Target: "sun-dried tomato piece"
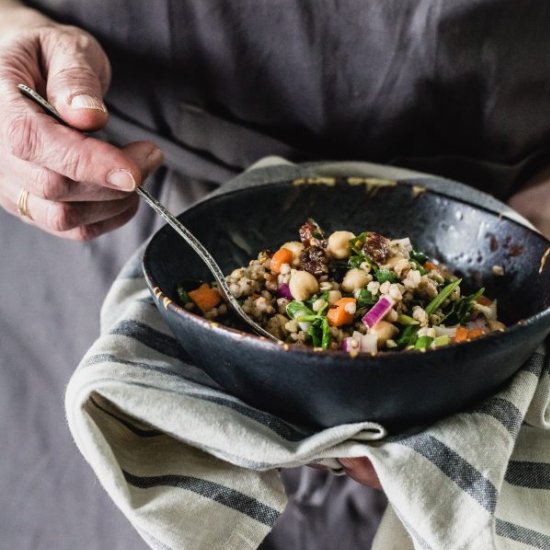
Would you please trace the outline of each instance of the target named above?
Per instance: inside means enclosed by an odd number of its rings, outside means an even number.
[[[309,218],[299,229],[299,233],[301,241],[306,248],[310,246],[321,246],[325,243],[324,238],[324,232],[320,227],[313,219]]]
[[[364,252],[378,263],[385,263],[392,254],[390,240],[382,235],[374,232],[367,233],[363,247]]]
[[[324,249],[319,246],[311,246],[304,249],[300,256],[301,268],[318,277],[329,273],[329,259]]]

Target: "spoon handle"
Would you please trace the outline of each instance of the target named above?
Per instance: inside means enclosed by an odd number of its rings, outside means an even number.
[[[136,191],[145,201],[145,202],[167,221],[167,222],[195,251],[208,267],[215,279],[224,297],[230,304],[236,313],[250,326],[258,333],[272,340],[278,341],[274,336],[254,321],[244,313],[241,306],[231,292],[224,275],[219,266],[209,252],[195,236],[169,211],[154,197],[145,189],[138,187]]]
[[[248,325],[258,334],[275,341],[280,341],[257,323],[243,311],[241,306],[230,290],[223,273],[217,263],[200,241],[169,211],[154,197],[143,188],[138,187],[135,192],[142,197],[148,205],[164,218],[167,222],[193,249],[199,256],[207,266],[214,277],[224,298],[241,318]],[[69,126],[56,109],[45,99],[33,89],[23,84],[19,84],[18,87],[21,93],[36,103],[59,122],[65,126]]]

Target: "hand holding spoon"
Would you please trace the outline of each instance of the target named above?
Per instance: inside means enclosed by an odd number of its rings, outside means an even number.
[[[232,294],[230,290],[224,275],[219,266],[212,256],[197,238],[164,206],[154,197],[144,189],[142,187],[138,187],[135,192],[143,198],[145,202],[167,221],[167,222],[189,245],[196,252],[206,265],[212,274],[218,285],[218,288],[226,301],[238,316],[257,334],[278,342],[279,340],[253,320],[248,314],[246,314],[237,300]],[[55,108],[46,100],[31,88],[23,84],[19,84],[18,86],[21,93],[32,100],[40,106],[49,114],[62,124],[69,126],[63,119]]]

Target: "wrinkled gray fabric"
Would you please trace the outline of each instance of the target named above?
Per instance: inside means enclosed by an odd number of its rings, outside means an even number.
[[[121,0],[117,1],[31,0],[66,21],[84,25],[100,38],[113,60],[114,80],[108,99],[112,109],[176,141],[226,167],[243,168],[264,155],[277,153],[293,160],[353,159],[392,163],[463,180],[503,199],[536,167],[550,147],[550,128],[546,114],[550,108],[549,46],[550,6],[546,0],[373,0],[313,0],[298,2],[291,0],[180,0]]]
[[[99,330],[99,309],[106,291],[123,263],[152,229],[156,221],[143,206],[139,216],[130,226],[88,244],[78,244],[47,235],[0,210],[0,227],[2,258],[0,262],[0,277],[3,287],[0,310],[0,432],[2,439],[0,458],[0,548],[28,550],[121,550],[144,547],[141,539],[119,514],[79,455],[66,426],[63,403],[65,386],[75,367]]]

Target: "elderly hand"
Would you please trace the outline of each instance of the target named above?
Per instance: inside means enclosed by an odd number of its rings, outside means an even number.
[[[339,461],[347,475],[359,483],[370,487],[374,489],[382,490],[382,487],[372,464],[368,458],[364,457],[358,458],[341,458]]]
[[[139,197],[132,191],[143,182],[144,178],[162,163],[162,153],[153,143],[136,142],[121,149],[61,125],[19,93],[17,86],[21,82],[35,89],[49,100],[69,124],[82,131],[95,131],[106,124],[108,115],[102,99],[110,80],[110,67],[108,59],[96,40],[81,29],[57,24],[34,11],[11,3],[0,3],[0,107],[0,205],[6,210],[53,234],[76,240],[87,240],[118,227],[130,220],[137,210]]]
[[[516,210],[530,221],[546,238],[550,239],[550,168],[546,168],[529,181],[521,190],[509,199],[510,206]]]

